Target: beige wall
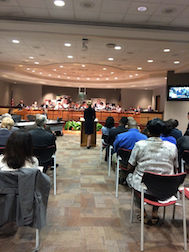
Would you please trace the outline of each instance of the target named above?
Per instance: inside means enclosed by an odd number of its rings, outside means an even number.
[[[15,105],[17,105],[19,103],[20,99],[23,99],[25,105],[33,105],[31,104],[35,101],[37,101],[39,105],[40,104],[42,103],[42,86],[40,85],[30,85],[18,84],[14,84],[12,87],[13,92],[13,96]]]
[[[155,102],[156,96],[160,95],[160,111],[158,112],[163,112],[164,110],[165,103],[167,98],[166,97],[166,86],[162,86],[162,87],[157,88],[153,90],[152,101],[152,107],[155,111]]]
[[[146,108],[149,106],[147,105],[152,105],[152,91],[150,90],[146,90],[128,89],[121,89],[121,101],[122,107],[128,109],[130,106],[135,107],[139,106],[142,108]]]
[[[9,88],[9,83],[4,82],[0,82],[0,105],[3,106],[8,106],[10,101],[9,96],[10,89]]]
[[[187,115],[188,111],[189,113],[189,102],[183,101],[167,101],[166,103],[165,101],[164,115],[164,119],[167,120],[171,118],[176,119],[179,121],[179,127],[178,127],[184,134],[185,132],[188,124]]]

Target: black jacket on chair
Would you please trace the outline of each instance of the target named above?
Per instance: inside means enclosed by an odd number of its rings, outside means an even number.
[[[37,169],[31,168],[21,168],[14,171],[0,171],[0,226],[10,222],[16,222],[17,226],[29,226],[34,227],[40,229],[46,224],[46,212],[48,199],[50,188],[50,181],[49,177]]]

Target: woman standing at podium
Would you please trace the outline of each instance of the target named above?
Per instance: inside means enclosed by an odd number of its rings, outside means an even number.
[[[87,103],[88,108],[87,109],[86,108],[84,112],[85,126],[85,134],[87,134],[87,149],[90,149],[91,145],[91,141],[92,135],[94,131],[94,121],[96,117],[96,115],[95,110],[91,107],[92,103],[89,99],[89,101]]]

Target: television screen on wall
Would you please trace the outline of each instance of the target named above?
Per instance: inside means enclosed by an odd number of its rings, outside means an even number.
[[[167,99],[170,101],[189,101],[189,86],[168,86],[168,90]]]

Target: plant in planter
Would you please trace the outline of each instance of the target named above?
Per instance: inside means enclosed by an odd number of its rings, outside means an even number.
[[[67,121],[64,127],[65,130],[74,130],[78,131],[76,130],[81,130],[81,122],[73,121]],[[102,128],[102,124],[98,123],[97,122],[96,129],[98,131]]]

